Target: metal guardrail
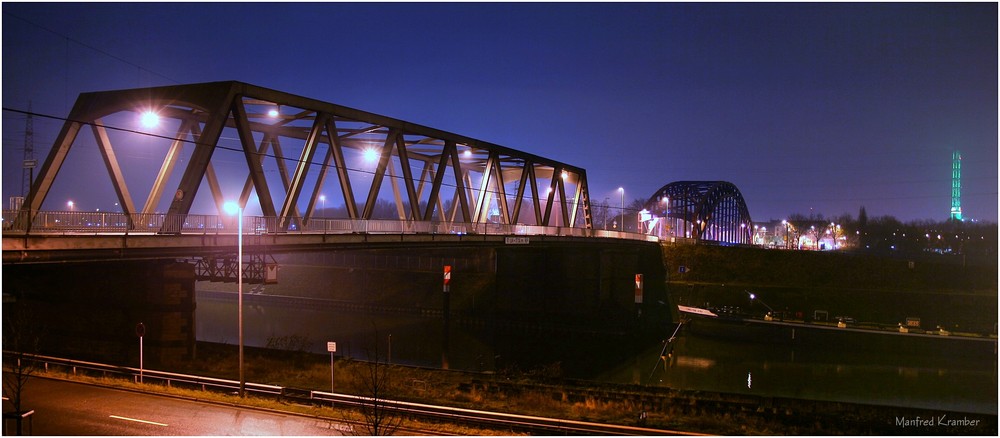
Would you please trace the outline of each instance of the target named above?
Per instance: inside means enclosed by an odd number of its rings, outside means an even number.
[[[173,373],[169,372],[120,366],[38,355],[26,355],[19,355],[19,360],[31,360],[38,364],[40,368],[50,372],[53,367],[62,367],[69,373],[73,375],[86,375],[106,377],[110,375],[116,375],[130,377],[136,382],[147,383],[160,383],[170,387],[176,386],[194,388],[206,391],[231,392],[238,391],[240,385],[239,381]],[[280,386],[246,382],[244,386],[246,392],[261,395],[282,397],[285,392],[285,388]],[[7,351],[3,351],[5,357],[15,353]]]
[[[530,432],[554,432],[571,435],[589,434],[602,435],[701,435],[688,432],[599,423],[450,407],[383,399],[377,400],[370,397],[319,391],[307,391],[257,383],[245,382],[245,389],[248,394],[253,393],[286,401],[292,400],[319,405],[339,405],[353,407],[371,406],[375,402],[402,415],[477,424],[489,427],[499,427]],[[237,381],[143,369],[37,355],[19,355],[19,360],[32,360],[47,371],[54,367],[63,367],[74,375],[83,374],[106,376],[111,374],[129,377],[138,383],[141,378],[144,383],[159,382],[169,387],[174,386],[198,387],[202,390],[233,393],[240,387]],[[8,358],[15,353],[4,350],[3,355]]]
[[[19,210],[4,210],[2,214],[3,234],[8,235],[113,234],[156,234],[167,228],[173,233],[189,235],[222,234],[238,234],[239,217],[223,215],[189,215],[147,214],[138,213],[130,215],[118,212],[38,211],[29,225],[27,212]],[[288,230],[280,230],[276,217],[243,216],[243,234],[297,233],[302,234],[463,234],[529,236],[535,235],[585,237],[651,241],[655,242],[659,240],[656,236],[636,233],[568,227],[539,226],[520,224],[478,223],[465,223],[438,221],[410,221],[371,219],[367,220],[312,218],[308,221],[298,220],[289,225]]]

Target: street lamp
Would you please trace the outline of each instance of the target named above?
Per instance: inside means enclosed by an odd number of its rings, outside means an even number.
[[[376,162],[379,158],[380,153],[372,147],[364,149],[363,154],[364,160],[368,163]]]
[[[609,209],[608,201],[608,197],[607,196],[604,200],[603,207],[603,218],[604,230],[607,231],[607,224],[606,222],[608,209]]]
[[[784,249],[788,249],[788,224],[787,220],[782,220],[782,226],[783,224],[785,229],[784,238]]]
[[[140,122],[144,128],[152,128],[156,127],[159,123],[160,118],[158,114],[152,110],[147,110],[141,114],[140,118]]]
[[[751,302],[755,300],[755,299],[767,308],[769,312],[773,314],[774,310],[769,306],[761,300],[757,298],[755,294],[751,292],[747,291],[745,291],[749,296]]]
[[[240,381],[239,394],[240,398],[245,397],[244,350],[243,306],[243,289],[242,285],[243,269],[243,207],[235,202],[227,202],[224,207],[227,213],[232,214],[237,214],[238,218],[238,279],[238,343],[239,377]]]
[[[320,198],[322,205],[323,213],[321,216],[321,217],[325,217],[325,202],[326,198],[325,195],[321,194],[320,197]]]

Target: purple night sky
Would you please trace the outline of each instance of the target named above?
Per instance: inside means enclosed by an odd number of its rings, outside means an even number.
[[[755,221],[779,220],[791,214],[857,215],[863,205],[870,217],[892,215],[902,220],[947,219],[951,201],[951,154],[956,148],[963,154],[963,216],[991,222],[998,221],[998,4],[862,3],[858,4],[504,3],[290,3],[3,3],[3,200],[20,193],[25,116],[9,108],[65,118],[80,92],[217,81],[236,80],[380,114],[529,152],[587,169],[592,201],[618,200],[618,186],[625,187],[627,201],[647,198],[668,182],[683,180],[727,180],[740,188]],[[94,173],[93,187],[55,187],[42,209],[60,209],[71,196],[83,210],[115,202],[105,170],[81,165],[69,171]],[[35,159],[44,160],[62,122],[34,117]],[[83,162],[101,163],[96,150],[73,150],[72,155],[94,155]],[[150,158],[150,173],[160,161]]]

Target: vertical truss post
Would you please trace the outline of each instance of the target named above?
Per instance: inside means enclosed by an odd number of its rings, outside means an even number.
[[[561,168],[555,167],[552,172],[552,176],[550,182],[547,192],[546,201],[546,205],[543,220],[543,226],[549,226],[550,222],[552,208],[554,199],[558,188],[558,184],[561,179],[560,174]]]
[[[334,119],[331,117],[328,121],[327,128],[327,132],[329,144],[329,149],[328,153],[333,158],[346,208],[350,219],[358,219],[358,214],[357,207],[349,177],[345,157],[344,159],[343,150]]]
[[[522,164],[521,173],[519,179],[517,192],[515,195],[515,200],[512,213],[511,214],[511,223],[517,223],[519,218],[520,210],[525,192],[525,187],[528,177],[528,172],[527,168],[532,165],[530,161],[526,160]]]
[[[458,151],[455,145],[451,150],[453,170],[455,181],[455,197],[458,202],[453,202],[452,222],[454,222],[455,213],[460,208],[462,212],[463,222],[471,222],[471,218],[468,194],[468,186],[465,182],[467,177],[467,173],[462,166]]]
[[[493,172],[493,166],[496,165],[495,161],[497,152],[491,151],[489,155],[482,174],[482,180],[480,186],[480,190],[473,215],[473,222],[480,223],[484,221],[483,216],[484,210],[488,209],[489,194],[489,186]]]
[[[558,169],[558,172],[554,176],[554,178],[557,182],[557,189],[559,193],[561,216],[562,222],[564,227],[572,227],[572,225],[569,221],[568,208],[565,190],[565,182],[562,176],[563,169]]]
[[[133,203],[119,164],[102,121],[99,119],[95,119],[91,126],[100,152],[106,168],[112,181],[113,188],[131,227],[132,216],[135,211]]]
[[[176,163],[179,161],[179,157],[182,150],[185,139],[197,123],[190,117],[183,118],[179,127],[170,146],[152,186],[151,190],[142,211],[143,214],[150,214],[154,213],[161,198],[163,191]]]
[[[307,137],[291,181],[279,218],[279,226],[281,230],[287,230],[290,224],[292,217],[298,217],[296,212],[298,200],[302,190],[312,160],[316,151],[320,135],[324,128],[326,115],[322,113],[317,113],[313,124]]]
[[[362,219],[370,219],[374,212],[374,208],[381,185],[392,154],[392,150],[395,143],[395,135],[398,129],[390,129],[383,145],[379,160],[368,195],[362,217]]]
[[[220,106],[210,113],[203,132],[196,139],[194,151],[182,176],[178,188],[167,212],[167,217],[161,228],[160,233],[179,233],[184,218],[189,212],[203,177],[204,177],[214,151],[229,116],[232,98],[230,95],[227,99],[221,99],[216,103]]]
[[[420,217],[419,210],[419,202],[414,185],[412,173],[407,149],[403,132],[400,130],[396,130],[396,149],[398,158],[403,176],[404,183],[409,201],[409,207],[408,218],[412,220],[416,220]]]
[[[18,221],[25,220],[26,224],[16,223],[16,229],[24,229],[30,224],[46,198],[54,180],[65,160],[83,124],[84,111],[91,103],[87,97],[81,97],[76,102],[67,122],[62,127],[53,146],[42,165],[28,195],[28,201],[22,204],[22,214],[18,214]]]
[[[232,102],[232,111],[237,132],[241,142],[243,152],[249,171],[249,176],[257,193],[263,215],[267,217],[274,217],[276,213],[273,200],[265,177],[262,165],[262,159],[255,144],[242,96],[237,96]],[[239,198],[239,206],[244,209],[251,193],[245,186]]]

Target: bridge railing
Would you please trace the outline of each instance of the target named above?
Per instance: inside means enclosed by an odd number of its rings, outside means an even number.
[[[168,230],[175,234],[234,234],[238,232],[239,225],[237,216],[223,215],[210,215],[126,214],[118,212],[38,211],[29,225],[27,213],[18,210],[3,210],[3,234],[49,235],[54,234],[154,234]],[[605,238],[656,241],[658,237],[642,234],[568,227],[539,226],[522,224],[478,223],[466,223],[435,221],[407,221],[378,219],[358,220],[335,218],[313,218],[307,221],[299,219],[292,221],[287,230],[280,230],[276,217],[243,216],[243,233],[248,234],[297,233],[302,234],[460,234],[528,236],[537,235]]]

